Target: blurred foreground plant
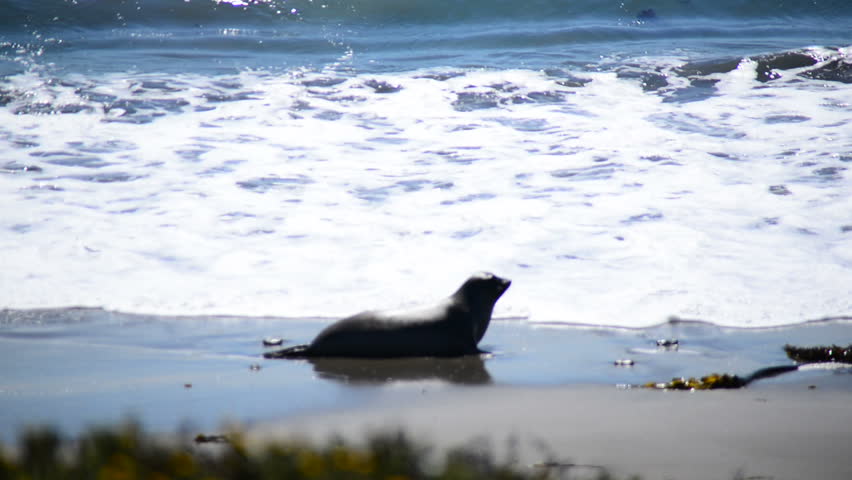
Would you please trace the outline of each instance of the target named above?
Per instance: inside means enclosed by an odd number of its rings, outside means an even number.
[[[517,480],[547,478],[547,471],[519,469],[509,463],[499,463],[488,453],[470,449],[450,450],[441,465],[430,461],[431,449],[419,444],[402,432],[371,435],[362,446],[355,446],[338,437],[319,446],[297,441],[274,442],[257,448],[247,448],[240,433],[212,437],[198,436],[195,441],[163,441],[144,433],[138,425],[131,423],[117,429],[93,429],[73,440],[65,440],[53,429],[31,429],[22,435],[12,454],[7,448],[0,448],[0,480],[94,479],[98,480],[233,479],[247,480],[278,479],[380,479],[384,480],[455,479],[464,480],[487,479]],[[208,437],[217,439],[216,445],[202,445]]]

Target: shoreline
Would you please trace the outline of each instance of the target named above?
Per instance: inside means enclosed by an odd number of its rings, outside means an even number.
[[[195,433],[218,434],[225,425],[242,425],[252,443],[302,434],[320,441],[335,433],[362,440],[369,429],[402,428],[418,441],[433,442],[439,449],[468,445],[472,439],[491,444],[498,454],[513,437],[517,440],[519,461],[525,466],[551,461],[557,470],[569,463],[604,466],[620,478],[639,473],[644,478],[770,478],[852,478],[852,467],[839,447],[852,441],[852,376],[849,369],[804,369],[757,381],[741,389],[691,392],[616,388],[715,373],[745,376],[762,368],[793,364],[782,348],[787,344],[808,346],[852,343],[852,321],[827,321],[768,329],[733,329],[683,320],[635,330],[569,326],[542,326],[514,320],[494,320],[480,346],[493,354],[449,359],[422,358],[387,360],[322,359],[304,360],[265,360],[262,338],[281,336],[287,345],[307,342],[328,322],[318,319],[141,316],[100,310],[44,310],[31,321],[16,321],[0,310],[0,346],[5,360],[0,366],[0,444],[10,444],[24,427],[47,424],[72,437],[94,425],[117,425],[131,417],[151,433],[167,435],[188,427]],[[656,346],[659,339],[678,340],[676,348]],[[633,365],[614,365],[620,359],[634,360]]]

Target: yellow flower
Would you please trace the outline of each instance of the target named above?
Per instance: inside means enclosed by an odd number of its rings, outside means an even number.
[[[316,478],[323,474],[325,469],[322,457],[310,450],[304,449],[299,452],[297,461],[299,470],[308,478]]]
[[[119,453],[112,456],[107,464],[102,467],[98,473],[98,480],[134,480],[136,477],[136,466],[133,459],[124,453]]]
[[[185,452],[177,452],[172,455],[169,463],[170,473],[179,477],[190,477],[196,472],[196,466],[193,457]]]
[[[334,449],[331,455],[331,460],[334,467],[337,470],[347,471],[363,475],[367,475],[373,471],[374,465],[371,457],[353,450],[342,447],[339,447]]]

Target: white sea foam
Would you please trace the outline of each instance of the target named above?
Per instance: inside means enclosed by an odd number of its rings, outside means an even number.
[[[151,313],[307,316],[340,316],[368,308],[399,308],[433,300],[451,293],[472,271],[488,269],[515,281],[496,309],[497,316],[522,316],[531,320],[631,326],[654,324],[674,315],[740,326],[776,325],[852,313],[852,191],[848,168],[852,159],[852,85],[797,78],[793,69],[769,84],[756,82],[754,62],[744,61],[737,70],[709,75],[716,91],[699,101],[666,101],[667,95],[643,91],[640,82],[608,72],[571,72],[589,82],[581,87],[536,70],[435,70],[392,75],[339,76],[335,71],[249,72],[237,76],[77,75],[60,84],[31,73],[12,76],[6,88],[22,94],[0,112],[0,166],[13,173],[0,174],[0,307],[17,308],[82,305]],[[688,79],[668,76],[669,91],[691,88]]]

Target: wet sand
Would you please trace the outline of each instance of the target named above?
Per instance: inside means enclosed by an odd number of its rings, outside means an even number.
[[[322,440],[335,433],[354,439],[363,438],[364,432],[403,429],[418,439],[443,447],[486,445],[505,459],[512,454],[507,446],[512,441],[519,467],[538,469],[542,463],[553,462],[552,471],[566,476],[596,473],[596,467],[603,467],[622,479],[637,474],[646,479],[838,479],[852,479],[852,458],[847,454],[852,437],[852,397],[849,393],[849,380],[823,377],[809,384],[774,384],[732,391],[668,392],[641,390],[626,391],[604,386],[528,387],[491,387],[431,392],[427,387],[420,396],[399,403],[302,417],[272,425],[257,426],[250,437],[255,441],[297,436]]]
[[[601,465],[620,475],[640,474],[645,478],[852,478],[852,463],[844,449],[852,440],[852,375],[848,369],[798,371],[760,380],[741,390],[679,392],[617,387],[720,372],[744,376],[760,368],[792,364],[781,349],[785,343],[800,345],[852,344],[852,323],[840,320],[761,330],[729,329],[702,322],[670,321],[646,329],[617,329],[582,326],[531,325],[521,320],[494,320],[482,344],[492,355],[451,359],[361,360],[264,360],[262,338],[281,335],[289,344],[304,343],[331,320],[236,317],[156,317],[83,309],[66,309],[36,312],[0,311],[0,442],[11,442],[19,430],[33,424],[53,425],[72,435],[91,425],[112,425],[131,417],[153,432],[218,433],[230,422],[243,426],[252,440],[305,435],[320,440],[335,432],[360,437],[368,430],[405,428],[421,440],[445,447],[487,443],[505,455],[507,442],[514,437],[521,466],[553,461],[569,475],[582,472],[565,464],[587,464],[586,474]],[[678,339],[678,348],[658,348],[656,339]],[[632,368],[613,365],[617,359],[634,360]]]

